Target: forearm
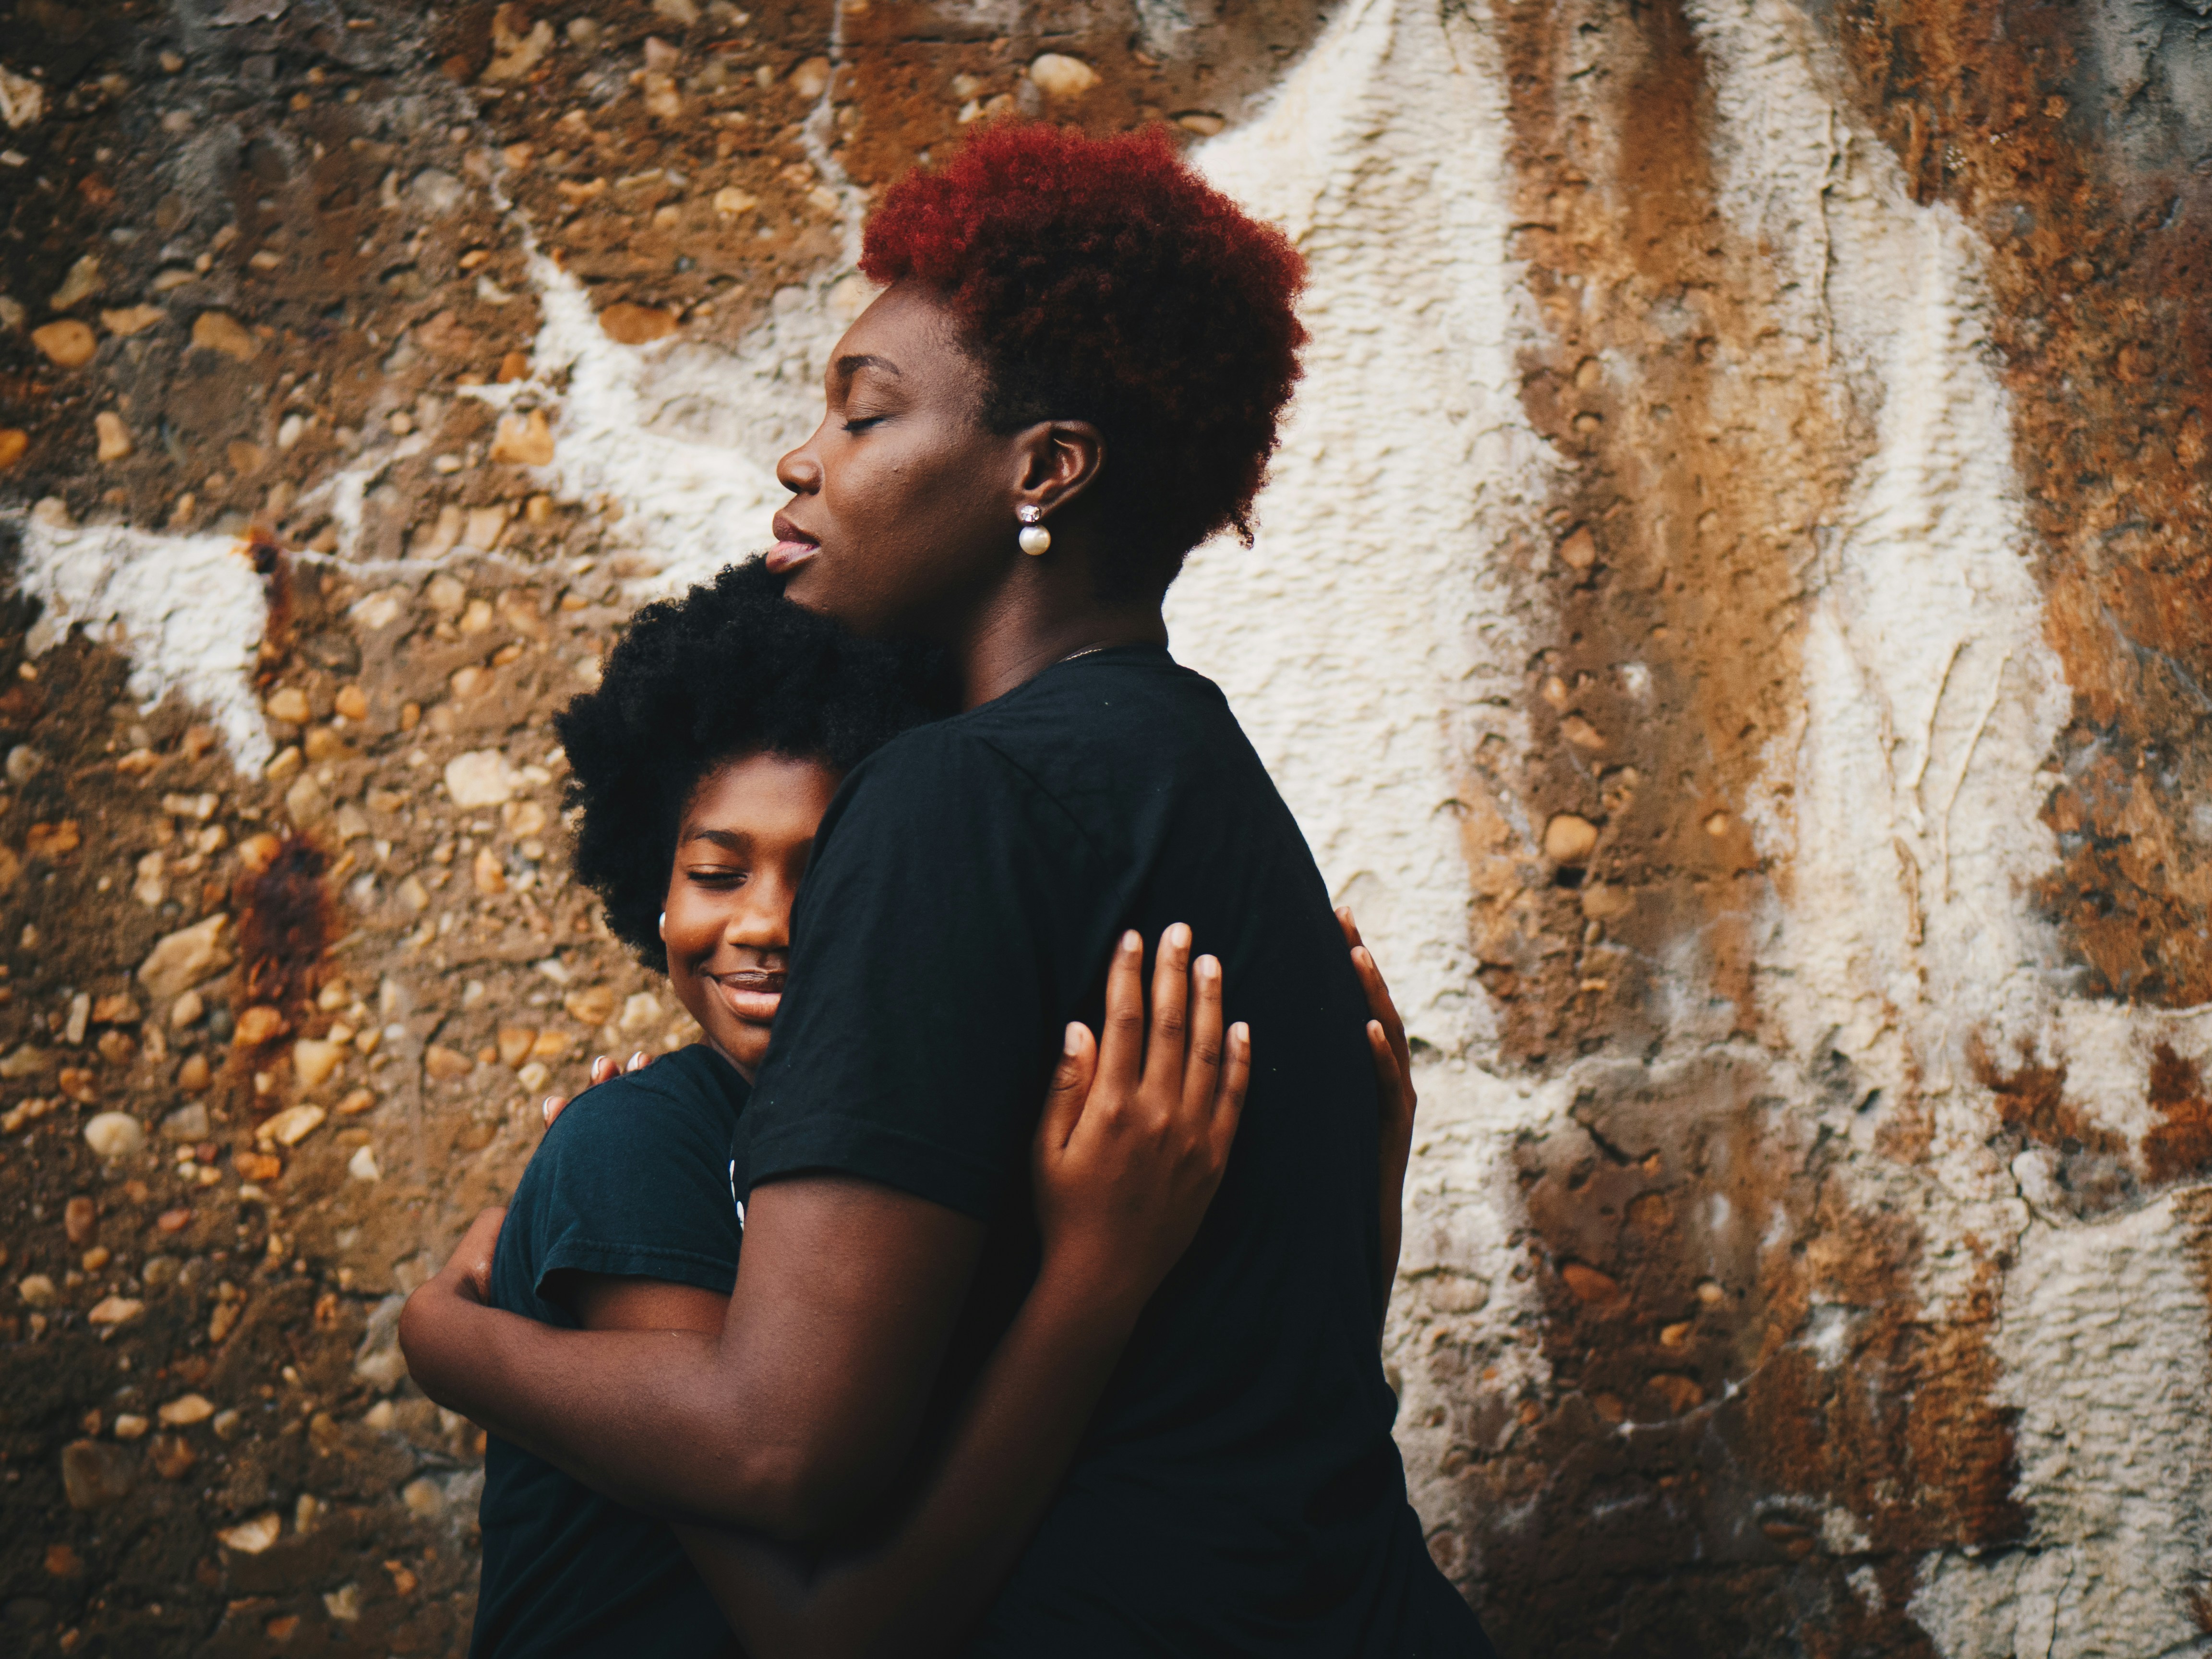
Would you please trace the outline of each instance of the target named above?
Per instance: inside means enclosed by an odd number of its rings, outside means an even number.
[[[401,1344],[424,1391],[616,1500],[653,1515],[803,1540],[830,1537],[873,1506],[905,1460],[981,1245],[982,1224],[951,1210],[869,1182],[811,1176],[756,1187],[740,1267],[716,1336],[695,1329],[556,1330],[482,1305],[491,1268],[494,1212],[479,1218],[444,1271],[412,1296],[401,1320]]]
[[[682,1330],[563,1330],[486,1307],[434,1285],[415,1294],[402,1316],[401,1338],[412,1376],[429,1397],[629,1507],[666,1518],[690,1518],[776,1533],[790,1530],[790,1486],[772,1445],[747,1432],[714,1335]]]
[[[953,1649],[983,1612],[1044,1513],[1066,1473],[1135,1322],[1137,1309],[1102,1300],[1095,1292],[1096,1277],[1054,1272],[1048,1264],[981,1376],[927,1489],[889,1540],[861,1554],[832,1559],[809,1571],[784,1552],[729,1534],[679,1534],[749,1653],[758,1659],[855,1659],[882,1654],[922,1656]]]
[[[1396,1145],[1386,1144],[1382,1152],[1379,1197],[1381,1294],[1382,1320],[1387,1321],[1388,1309],[1395,1287],[1402,1246],[1404,1209],[1404,1184],[1410,1158],[1410,1138]]]
[[[1381,1239],[1382,1296],[1386,1318],[1388,1304],[1393,1292],[1401,1250],[1402,1231],[1402,1198],[1395,1192],[1389,1192],[1382,1215]]]

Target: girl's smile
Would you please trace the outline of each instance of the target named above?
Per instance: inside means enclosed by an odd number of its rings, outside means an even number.
[[[820,763],[760,750],[720,763],[703,775],[682,813],[660,931],[674,994],[701,1026],[706,1041],[750,1080],[764,1058],[783,988],[793,903],[811,852],[816,829],[841,781],[837,772]]]

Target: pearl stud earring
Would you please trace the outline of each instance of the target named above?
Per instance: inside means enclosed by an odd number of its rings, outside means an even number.
[[[665,910],[659,914],[659,930],[665,934]]]
[[[1032,503],[1018,507],[1018,516],[1023,523],[1017,537],[1023,553],[1033,556],[1041,556],[1048,550],[1052,544],[1051,533],[1039,522],[1042,509]]]

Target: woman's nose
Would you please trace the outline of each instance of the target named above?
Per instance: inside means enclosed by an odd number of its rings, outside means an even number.
[[[821,467],[812,453],[811,442],[783,455],[777,464],[776,475],[779,483],[794,494],[812,494],[818,489],[821,480]]]

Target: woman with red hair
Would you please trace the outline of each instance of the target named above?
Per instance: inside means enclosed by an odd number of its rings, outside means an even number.
[[[791,599],[866,635],[935,641],[958,676],[963,713],[895,738],[854,769],[822,819],[794,915],[784,1002],[731,1152],[745,1239],[721,1333],[558,1331],[474,1304],[470,1288],[490,1250],[481,1229],[407,1310],[406,1351],[424,1389],[598,1490],[656,1514],[810,1546],[885,1534],[945,1446],[945,1405],[965,1396],[1036,1270],[1027,1148],[1070,1021],[1103,1024],[1106,960],[1129,930],[1218,957],[1230,1016],[1253,1033],[1250,1085],[1237,1139],[1206,1220],[1130,1331],[1063,1476],[1049,1461],[981,1558],[1012,1565],[973,1629],[891,1632],[888,1650],[1032,1655],[1460,1656],[1489,1651],[1472,1614],[1429,1559],[1390,1431],[1395,1407],[1376,1347],[1397,1254],[1396,1179],[1376,1062],[1387,1048],[1303,836],[1215,686],[1170,658],[1161,601],[1191,546],[1223,530],[1250,540],[1250,515],[1297,372],[1299,254],[1204,183],[1157,133],[1096,139],[1044,126],[1001,126],[888,191],[868,227],[861,269],[885,289],[834,349],[823,425],[778,468],[790,492],[769,559]],[[741,1580],[750,1546],[697,1545],[710,1583]]]

